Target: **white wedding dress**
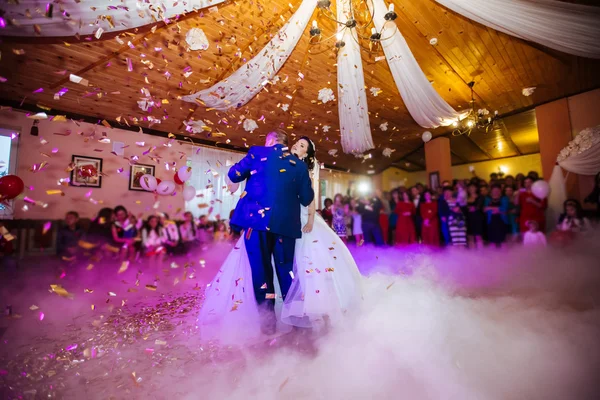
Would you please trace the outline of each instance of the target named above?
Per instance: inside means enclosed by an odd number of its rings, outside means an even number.
[[[317,214],[314,220],[313,230],[309,233],[303,233],[302,238],[296,241],[294,267],[294,279],[284,303],[275,277],[276,303],[275,307],[278,323],[278,334],[286,333],[293,326],[305,328],[320,328],[326,319],[331,324],[338,322],[347,311],[358,305],[361,298],[361,285],[362,277],[352,256],[347,247],[321,217]],[[223,345],[240,345],[249,344],[265,338],[262,334],[258,308],[253,291],[251,268],[245,247],[243,234],[213,280],[206,288],[205,297],[198,320],[199,331],[202,341],[217,341]],[[302,226],[306,225],[308,218],[308,208],[302,206],[301,215]]]

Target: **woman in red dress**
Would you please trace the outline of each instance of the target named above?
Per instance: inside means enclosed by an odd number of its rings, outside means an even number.
[[[539,229],[541,232],[545,232],[545,211],[547,207],[547,199],[541,200],[534,196],[531,190],[533,179],[529,176],[524,179],[524,190],[519,193],[519,198],[520,216],[519,218],[520,232],[525,232],[528,230],[527,221],[534,221],[538,223]]]
[[[424,201],[421,202],[420,207],[420,212],[422,219],[422,226],[421,230],[422,244],[430,246],[439,246],[439,233],[438,210],[438,204],[434,200],[433,202],[431,192],[425,190],[424,195]]]
[[[414,204],[410,198],[409,194],[406,192],[401,193],[401,201],[396,206],[395,211],[398,217],[396,228],[396,245],[402,245],[411,244],[416,242],[416,235],[414,223],[414,218],[416,211]]]

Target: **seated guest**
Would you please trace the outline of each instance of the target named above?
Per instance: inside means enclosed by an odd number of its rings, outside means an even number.
[[[591,227],[589,220],[583,216],[583,210],[578,200],[572,199],[568,199],[563,206],[563,214],[559,217],[559,222],[556,229],[565,232],[579,233],[582,232],[589,231]]]
[[[213,241],[214,237],[214,224],[208,220],[208,215],[200,215],[197,233],[197,237],[200,244],[203,245],[207,244]]]
[[[128,259],[133,262],[135,256],[135,243],[137,235],[137,231],[135,225],[131,223],[127,210],[122,206],[117,206],[114,210],[115,220],[111,228],[113,243],[118,249],[121,261]]]
[[[466,218],[461,208],[457,203],[455,198],[451,199],[453,200],[447,202],[451,205],[450,207],[450,211],[447,218],[448,231],[450,238],[450,244],[453,246],[467,246],[467,233]]]
[[[158,217],[153,215],[148,218],[142,230],[142,244],[144,255],[152,261],[162,261],[166,252],[163,242],[163,237],[162,228],[160,225]]]
[[[439,246],[439,234],[438,211],[438,206],[437,202],[433,200],[431,192],[425,191],[423,194],[423,200],[420,204],[420,213],[422,220],[422,226],[421,230],[422,240],[422,244],[430,246]]]
[[[73,211],[68,211],[65,217],[64,225],[58,229],[57,236],[57,255],[61,257],[68,258],[76,256],[79,251],[79,247],[78,245],[79,241],[83,239],[84,235],[84,231],[78,226],[79,216],[77,212]]]
[[[326,198],[324,201],[324,206],[321,212],[322,217],[325,221],[329,227],[332,227],[333,217],[332,208],[333,202],[330,198]]]
[[[216,242],[221,242],[229,240],[229,234],[228,232],[226,223],[223,221],[221,221],[217,223],[217,227],[216,231],[214,235],[214,238]]]
[[[500,248],[506,240],[508,219],[507,214],[509,203],[508,197],[502,196],[501,188],[499,184],[496,184],[491,186],[490,196],[485,199],[484,206],[484,211],[487,217],[487,235],[488,241]]]
[[[106,243],[112,242],[112,225],[114,218],[114,214],[113,209],[106,207],[108,208],[102,208],[98,213],[96,217],[92,222],[89,229],[87,237],[91,241],[96,244],[102,245]]]
[[[179,231],[177,225],[175,221],[170,220],[168,214],[162,213],[160,216],[160,224],[162,227],[163,243],[166,249],[168,254],[174,255],[178,254],[182,254],[184,250],[180,240]]]
[[[406,245],[416,243],[416,235],[414,223],[414,217],[416,213],[416,209],[414,204],[412,201],[408,192],[404,192],[400,195],[402,200],[397,204],[395,211],[398,217],[396,228],[396,245]]]
[[[184,219],[183,223],[179,226],[179,230],[181,239],[186,251],[188,252],[198,244],[196,224],[192,213],[188,211],[184,213]]]
[[[378,246],[384,245],[382,232],[379,223],[379,216],[382,206],[381,202],[378,198],[374,197],[369,199],[363,197],[357,207],[357,212],[361,215],[362,221],[362,228],[364,236],[364,240],[369,243],[373,243]]]
[[[545,234],[539,231],[538,225],[536,221],[528,221],[527,225],[529,230],[525,232],[523,236],[523,244],[526,246],[546,246],[547,244],[546,238]]]

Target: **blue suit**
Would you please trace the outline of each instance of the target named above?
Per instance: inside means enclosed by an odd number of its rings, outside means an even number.
[[[272,310],[274,303],[274,282],[272,258],[275,262],[275,267],[283,298],[286,296],[292,281],[291,273],[293,268],[295,240],[301,237],[300,206],[307,206],[313,201],[314,195],[306,164],[295,156],[284,152],[284,146],[279,144],[272,147],[251,147],[247,155],[230,169],[228,174],[231,181],[235,183],[246,180],[245,192],[238,203],[230,223],[245,229],[245,243],[252,270],[254,291],[258,305],[263,304]]]

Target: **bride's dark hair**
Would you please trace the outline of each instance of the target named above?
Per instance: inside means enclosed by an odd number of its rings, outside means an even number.
[[[315,159],[316,153],[316,148],[315,150],[314,144],[311,139],[306,136],[303,136],[298,139],[300,140],[304,140],[308,143],[306,156],[303,160],[307,165],[309,171],[313,169],[315,165],[316,157]]]

